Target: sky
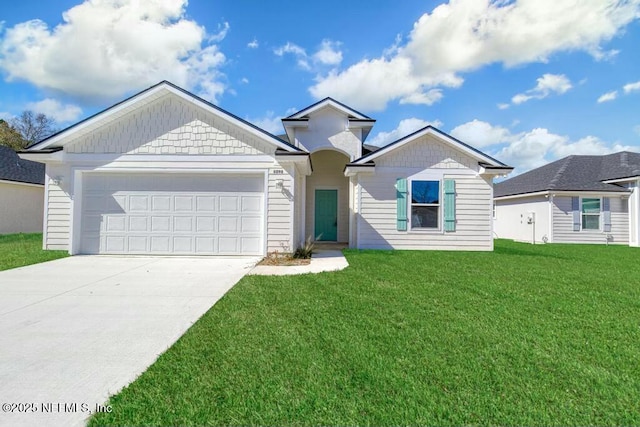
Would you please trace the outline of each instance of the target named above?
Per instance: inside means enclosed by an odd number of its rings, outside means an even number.
[[[162,80],[169,81],[275,134],[284,134],[280,119],[329,96],[377,120],[366,143],[382,146],[429,124],[516,168],[515,175],[571,154],[604,154],[624,150],[640,152],[640,0],[401,0],[369,0],[365,2],[326,0],[319,2],[244,0],[22,0],[4,5],[0,19],[0,118],[8,119],[27,109],[51,116],[62,129]]]

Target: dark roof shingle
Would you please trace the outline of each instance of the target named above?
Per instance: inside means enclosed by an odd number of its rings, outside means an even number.
[[[45,170],[45,165],[41,163],[20,159],[13,149],[5,146],[0,146],[0,180],[30,183],[35,184],[44,184]]]
[[[626,188],[613,184],[607,184],[601,181],[611,180],[636,176],[640,176],[640,153],[628,152],[624,151],[608,155],[572,155],[527,172],[494,185],[494,197],[499,197],[554,190],[559,191],[592,191],[615,192],[626,192]]]

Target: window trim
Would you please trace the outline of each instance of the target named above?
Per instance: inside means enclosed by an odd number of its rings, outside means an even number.
[[[407,180],[408,184],[407,201],[408,207],[407,211],[408,223],[407,232],[425,233],[439,233],[443,232],[444,228],[443,224],[444,222],[443,216],[444,212],[443,205],[443,178],[423,177],[410,178]],[[414,181],[437,182],[438,184],[438,203],[434,204],[412,203],[412,190]],[[414,227],[413,224],[412,206],[434,206],[438,208],[437,219],[437,227]]]
[[[603,197],[582,197],[582,195],[579,199],[580,228],[580,231],[591,232],[599,232],[603,231]],[[583,199],[595,199],[599,200],[599,211],[597,214],[593,213],[583,213]],[[584,215],[593,216],[598,216],[598,229],[592,228],[584,228],[584,224],[583,217]]]

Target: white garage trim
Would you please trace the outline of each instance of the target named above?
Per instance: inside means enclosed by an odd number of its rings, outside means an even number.
[[[82,206],[88,190],[86,177],[99,175],[109,177],[133,177],[133,182],[124,183],[122,196],[128,200],[126,204],[125,217],[130,219],[130,203],[136,195],[136,186],[154,181],[144,180],[160,173],[162,178],[173,175],[182,180],[195,177],[208,177],[222,179],[235,175],[247,178],[259,178],[262,183],[259,191],[255,185],[259,182],[255,181],[253,185],[256,191],[250,191],[246,194],[249,199],[252,194],[261,196],[260,212],[261,218],[260,225],[261,229],[259,235],[260,242],[254,245],[255,251],[247,251],[245,255],[262,255],[266,254],[267,240],[266,236],[267,226],[267,187],[268,169],[255,170],[235,169],[213,170],[209,168],[205,170],[183,169],[143,169],[128,170],[107,168],[102,169],[74,168],[72,173],[73,179],[73,185],[71,207],[71,219],[73,226],[70,231],[71,244],[69,250],[70,254],[77,254],[83,252],[83,235],[85,227],[85,207]],[[195,197],[208,193],[219,202],[221,196],[224,196],[225,190],[212,188],[196,181],[193,185],[194,190],[185,192]],[[159,192],[163,196],[171,196],[172,209],[177,209],[177,201],[184,188],[190,188],[189,182],[185,182],[183,186],[176,187],[173,191],[169,188],[165,191],[161,185],[156,188],[151,187],[154,193]],[[191,231],[184,233],[190,235],[192,239],[190,251],[178,253],[182,255],[198,255],[195,245],[197,234],[196,228],[193,224]],[[171,217],[172,225],[168,235],[172,235],[174,231],[175,221],[182,216],[173,211],[166,213]],[[216,229],[209,232],[211,238],[220,244],[220,232],[216,224]],[[150,248],[152,234],[151,227],[141,233],[149,242],[146,247]],[[148,204],[148,209],[139,215],[151,218],[153,208]],[[219,220],[217,212],[210,212],[204,216],[214,217],[217,225]],[[206,255],[215,255],[219,250],[217,244],[212,251]],[[194,217],[197,209],[194,204],[191,213]],[[127,237],[128,231],[123,231],[119,237]],[[172,255],[172,250],[167,253],[154,252],[157,254]],[[106,230],[98,231],[98,236],[102,236]],[[171,248],[179,241],[174,238]],[[171,188],[171,184],[177,181],[169,181],[167,186]],[[85,243],[95,244],[85,238]],[[229,255],[240,255],[237,253],[225,253]],[[242,216],[238,214],[238,222]],[[237,251],[243,251],[239,246]],[[215,210],[220,207],[217,203]],[[108,184],[108,177],[104,182]],[[129,248],[128,244],[122,247]],[[196,224],[195,219],[191,223]],[[129,238],[127,242],[133,242]],[[237,209],[241,209],[240,204]],[[185,218],[190,216],[185,214]],[[87,222],[87,227],[91,228]],[[256,232],[254,237],[258,237]],[[140,181],[136,182],[137,177]]]

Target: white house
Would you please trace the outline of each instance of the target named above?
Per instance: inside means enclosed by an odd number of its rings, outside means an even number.
[[[44,165],[19,158],[13,149],[0,145],[0,234],[25,233],[43,232],[44,181]]]
[[[496,184],[495,189],[495,210],[494,229],[497,237],[529,242],[623,244],[640,246],[639,214],[640,210],[640,153],[620,152],[614,154],[599,156],[573,155]]]
[[[492,223],[493,177],[513,169],[430,126],[375,151],[364,143],[376,121],[332,99],[322,100],[282,120],[286,134],[279,138],[168,82],[162,82],[32,146],[20,156],[46,164],[46,190],[44,248],[68,250],[72,254],[150,254],[263,255],[270,251],[292,251],[309,236],[314,240],[343,242],[354,248],[435,249],[493,250]]]

